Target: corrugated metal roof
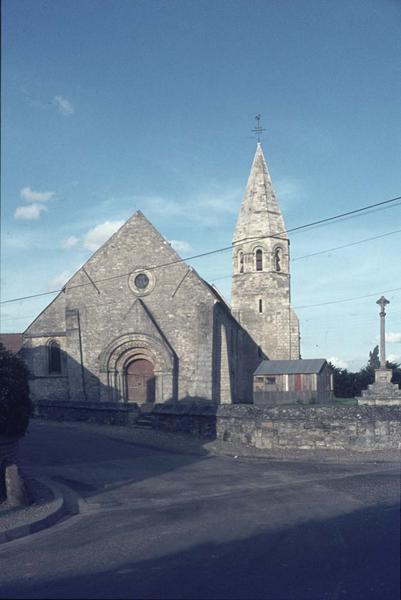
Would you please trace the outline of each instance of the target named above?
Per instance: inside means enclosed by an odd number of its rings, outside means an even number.
[[[9,352],[16,353],[21,349],[23,341],[23,337],[21,333],[7,333],[3,334],[0,334],[0,341],[3,345]]]
[[[254,373],[255,376],[262,375],[269,375],[313,373],[319,373],[326,362],[326,359],[300,359],[298,360],[266,360],[261,363]]]

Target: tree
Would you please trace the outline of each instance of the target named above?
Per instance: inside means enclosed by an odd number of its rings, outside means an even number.
[[[367,364],[357,372],[351,372],[346,369],[341,369],[331,364],[333,370],[334,390],[335,397],[342,398],[354,397],[361,395],[362,390],[367,389],[368,385],[375,381],[375,370],[380,367],[379,354],[379,348],[377,345],[369,353],[369,358]],[[401,384],[401,364],[386,361],[386,368],[392,369],[393,373],[392,382],[399,385]]]
[[[392,369],[393,372],[392,381],[395,384],[401,385],[401,364],[399,363],[392,362],[386,361],[386,367]]]
[[[32,407],[29,394],[29,372],[23,361],[15,355],[7,351],[0,342],[0,435],[19,438],[24,435],[28,426]]]
[[[333,370],[334,394],[337,398],[353,398],[358,392],[359,388],[357,384],[357,374],[344,369],[339,368],[330,363],[329,363]]]
[[[16,459],[19,438],[26,433],[32,408],[29,393],[29,386],[28,381],[29,373],[23,361],[15,355],[7,351],[0,342],[0,495],[4,495],[4,490],[7,499],[12,506],[28,504],[28,498],[24,483],[19,475]]]

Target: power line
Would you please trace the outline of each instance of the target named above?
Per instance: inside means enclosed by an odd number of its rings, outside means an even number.
[[[292,262],[311,257],[318,255],[324,254],[360,244],[377,239],[383,238],[397,233],[401,233],[401,229],[399,229],[372,237],[366,238],[339,246],[318,251],[313,253],[292,258],[291,261]],[[211,283],[225,279],[231,278],[233,275],[228,275],[224,276],[221,276],[211,279]]]
[[[370,241],[377,239],[383,238],[401,232],[401,229],[396,230],[379,235],[352,242],[339,246],[319,251],[305,255],[292,258],[292,262],[299,260],[334,251],[361,244]]]
[[[291,229],[287,230],[287,233],[296,231],[302,229],[306,227],[311,227],[322,224],[330,222],[337,219],[357,214],[375,207],[382,206],[401,199],[401,196],[400,196],[384,201],[356,209],[337,215],[316,221],[303,226],[296,227]],[[280,233],[285,233],[284,231]]]
[[[298,310],[300,309],[316,307],[335,304],[340,303],[352,301],[366,298],[376,296],[382,294],[401,290],[401,287],[393,288],[394,289],[382,290],[382,291],[354,297],[344,299],[329,301],[321,303],[307,305],[297,306],[292,307]]]
[[[59,289],[57,290],[56,290],[45,292],[30,295],[22,297],[6,300],[0,302],[0,304],[5,304],[20,301],[53,294],[63,291],[63,289]],[[74,288],[80,286],[73,286]],[[90,284],[86,284],[84,285],[88,285]]]
[[[251,238],[247,238],[248,241],[265,239],[270,238],[279,238],[281,235],[328,223],[333,221],[361,213],[376,207],[388,205],[396,201],[401,200],[401,196],[393,198],[356,209],[335,215],[286,230],[283,230],[267,236],[260,236]],[[229,246],[216,249],[185,258],[181,258],[151,267],[147,267],[148,270],[153,270],[196,259],[230,250],[237,244],[238,246],[242,241],[238,241]],[[65,291],[65,286],[58,290],[49,291],[1,301],[0,304],[6,304],[44,296]],[[130,275],[131,271],[129,272],[97,280],[93,283],[101,283]],[[93,285],[92,281],[68,287],[71,289]]]

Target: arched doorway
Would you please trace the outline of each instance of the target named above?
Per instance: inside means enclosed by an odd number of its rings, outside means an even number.
[[[126,379],[127,401],[130,402],[135,402],[139,404],[152,403],[155,401],[155,380],[154,367],[152,363],[145,359],[141,358],[131,361],[126,368]]]

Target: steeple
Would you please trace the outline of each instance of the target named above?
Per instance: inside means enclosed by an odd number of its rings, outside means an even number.
[[[233,238],[232,310],[234,315],[258,344],[265,355],[272,359],[299,359],[299,327],[298,320],[290,305],[290,285],[289,242],[284,221],[273,187],[272,182],[260,142],[258,142]]]
[[[279,237],[283,239],[287,239],[284,221],[273,189],[272,182],[260,142],[258,142],[245,193],[238,217],[233,239],[233,243],[244,241],[251,238],[261,238],[271,236]]]

